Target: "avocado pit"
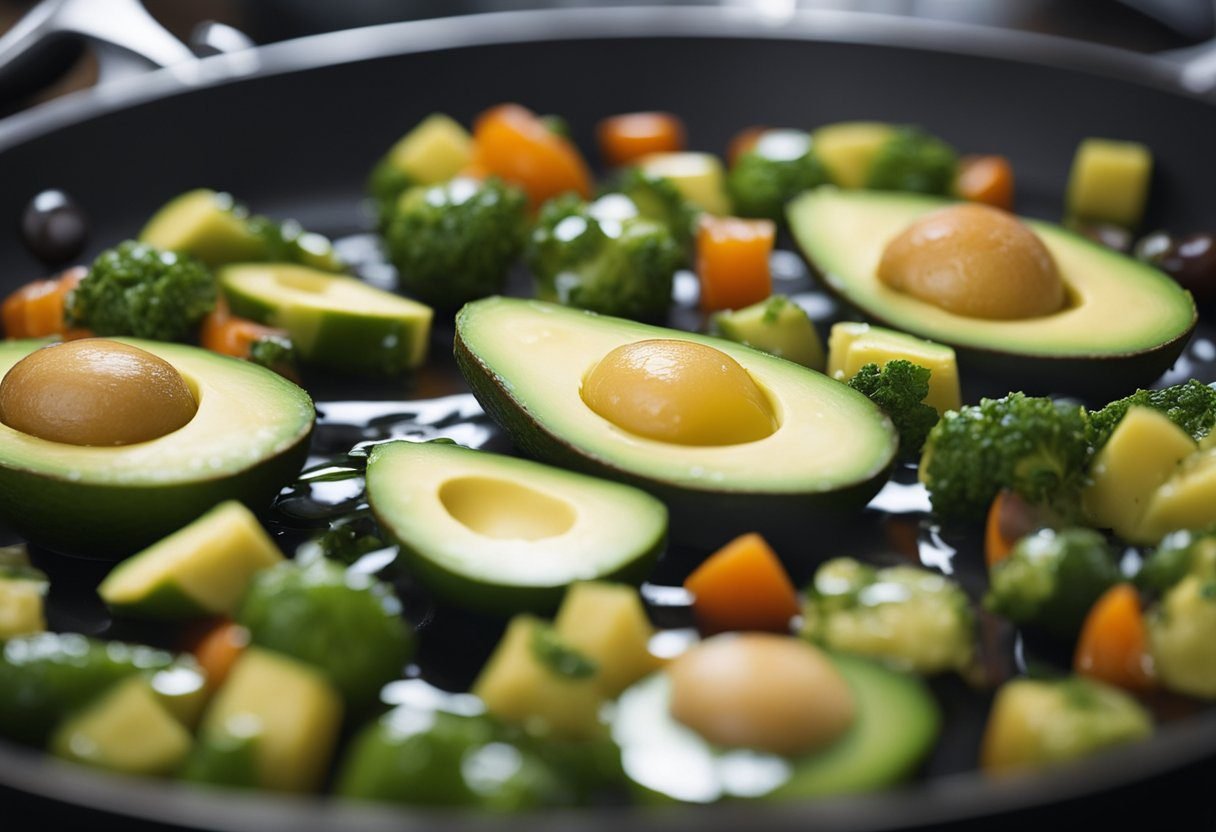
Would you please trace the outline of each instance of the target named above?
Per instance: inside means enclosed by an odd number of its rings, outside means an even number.
[[[104,339],[91,338],[51,345],[35,351],[14,365],[0,382],[0,422],[15,430],[49,441],[80,446],[120,446],[153,440],[180,429],[194,417],[199,404],[177,368],[163,359],[137,347]]]
[[[949,206],[919,217],[886,245],[878,267],[878,279],[887,286],[958,315],[991,320],[1014,320],[1046,316],[1064,309],[1068,295],[1053,256],[1037,235],[1011,214],[988,206],[969,203]]]
[[[586,375],[580,392],[583,400],[591,410],[623,430],[653,440],[691,446],[724,446],[756,441],[771,435],[779,425],[767,395],[751,376],[734,358],[715,348],[692,341],[668,339],[651,339],[624,344],[610,351]]]

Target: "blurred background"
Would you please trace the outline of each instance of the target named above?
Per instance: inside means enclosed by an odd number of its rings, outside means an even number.
[[[795,8],[856,10],[979,24],[1060,35],[1143,52],[1154,52],[1193,46],[1216,37],[1216,3],[1211,0],[723,0],[724,5],[751,7],[767,12],[783,13]],[[149,0],[144,4],[157,20],[186,42],[204,21],[217,21],[243,31],[254,43],[263,44],[316,33],[394,21],[484,12],[545,7],[641,5],[637,0],[413,0]],[[0,116],[96,82],[99,68],[94,57],[77,43],[64,42],[44,52],[14,81],[0,86]],[[32,0],[0,0],[0,34],[9,28],[37,3]],[[651,0],[645,5],[705,5],[707,0]]]

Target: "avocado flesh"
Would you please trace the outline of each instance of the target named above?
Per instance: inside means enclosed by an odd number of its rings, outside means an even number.
[[[639,785],[660,799],[707,803],[725,797],[777,799],[785,800],[867,792],[890,786],[911,775],[936,742],[941,720],[940,710],[921,681],[866,659],[838,654],[829,657],[853,691],[857,712],[853,725],[835,744],[794,759],[758,751],[714,746],[670,715],[670,678],[661,671],[627,689],[618,702],[611,734],[620,746],[627,775]]]
[[[822,278],[823,284],[871,320],[955,347],[964,367],[1009,378],[1027,392],[1066,392],[1093,395],[1115,393],[1151,383],[1175,361],[1198,321],[1192,297],[1165,274],[1050,223],[1026,220],[1053,255],[1071,300],[1067,308],[1055,314],[1019,320],[987,320],[958,315],[885,286],[876,275],[885,244],[922,215],[953,203],[948,200],[917,195],[874,192],[846,192],[824,187],[795,199],[787,208],[791,229],[804,254]]]
[[[432,591],[458,606],[503,613],[525,610],[552,611],[572,581],[605,578],[641,583],[664,547],[668,512],[661,503],[640,490],[531,462],[447,444],[395,442],[374,447],[367,468],[368,499],[381,527],[397,541],[416,574]]]
[[[182,428],[155,440],[118,447],[78,446],[44,440],[0,424],[0,514],[18,533],[42,546],[92,556],[129,555],[182,527],[224,499],[237,499],[258,510],[268,505],[281,487],[298,473],[306,457],[315,413],[310,397],[297,386],[264,368],[187,345],[116,338],[162,357],[180,371],[199,403],[195,416]],[[25,340],[0,343],[0,376],[44,342]]]
[[[849,510],[861,508],[882,485],[895,453],[898,438],[886,417],[866,397],[821,374],[755,350],[719,339],[593,314],[541,302],[494,297],[471,303],[458,314],[455,349],[461,371],[486,411],[507,430],[518,447],[541,460],[640,486],[666,502],[672,514],[673,538],[692,545],[720,546],[729,535],[759,530],[774,539],[798,539]],[[624,344],[655,338],[688,340],[715,348],[737,360],[766,393],[781,423],[771,435],[753,442],[719,446],[685,446],[644,438],[620,429],[589,409],[579,391],[584,375],[611,350]]]

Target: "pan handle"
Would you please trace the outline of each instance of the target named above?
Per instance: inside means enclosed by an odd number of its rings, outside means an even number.
[[[190,64],[203,55],[242,50],[254,45],[243,33],[221,24],[210,23],[199,26],[191,40],[194,49],[179,40],[152,17],[138,0],[42,0],[0,38],[0,85],[31,64],[31,59],[48,45],[67,39],[82,39],[94,48],[99,65],[99,84],[152,69]]]

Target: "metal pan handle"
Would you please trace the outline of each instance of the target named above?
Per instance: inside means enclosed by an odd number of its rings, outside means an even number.
[[[99,82],[104,83],[152,69],[194,63],[200,56],[241,50],[254,46],[239,30],[217,23],[204,23],[194,31],[190,47],[178,39],[154,19],[138,0],[42,0],[0,39],[0,84],[23,71],[35,54],[51,44],[67,39],[82,39],[95,49],[99,67]]]

